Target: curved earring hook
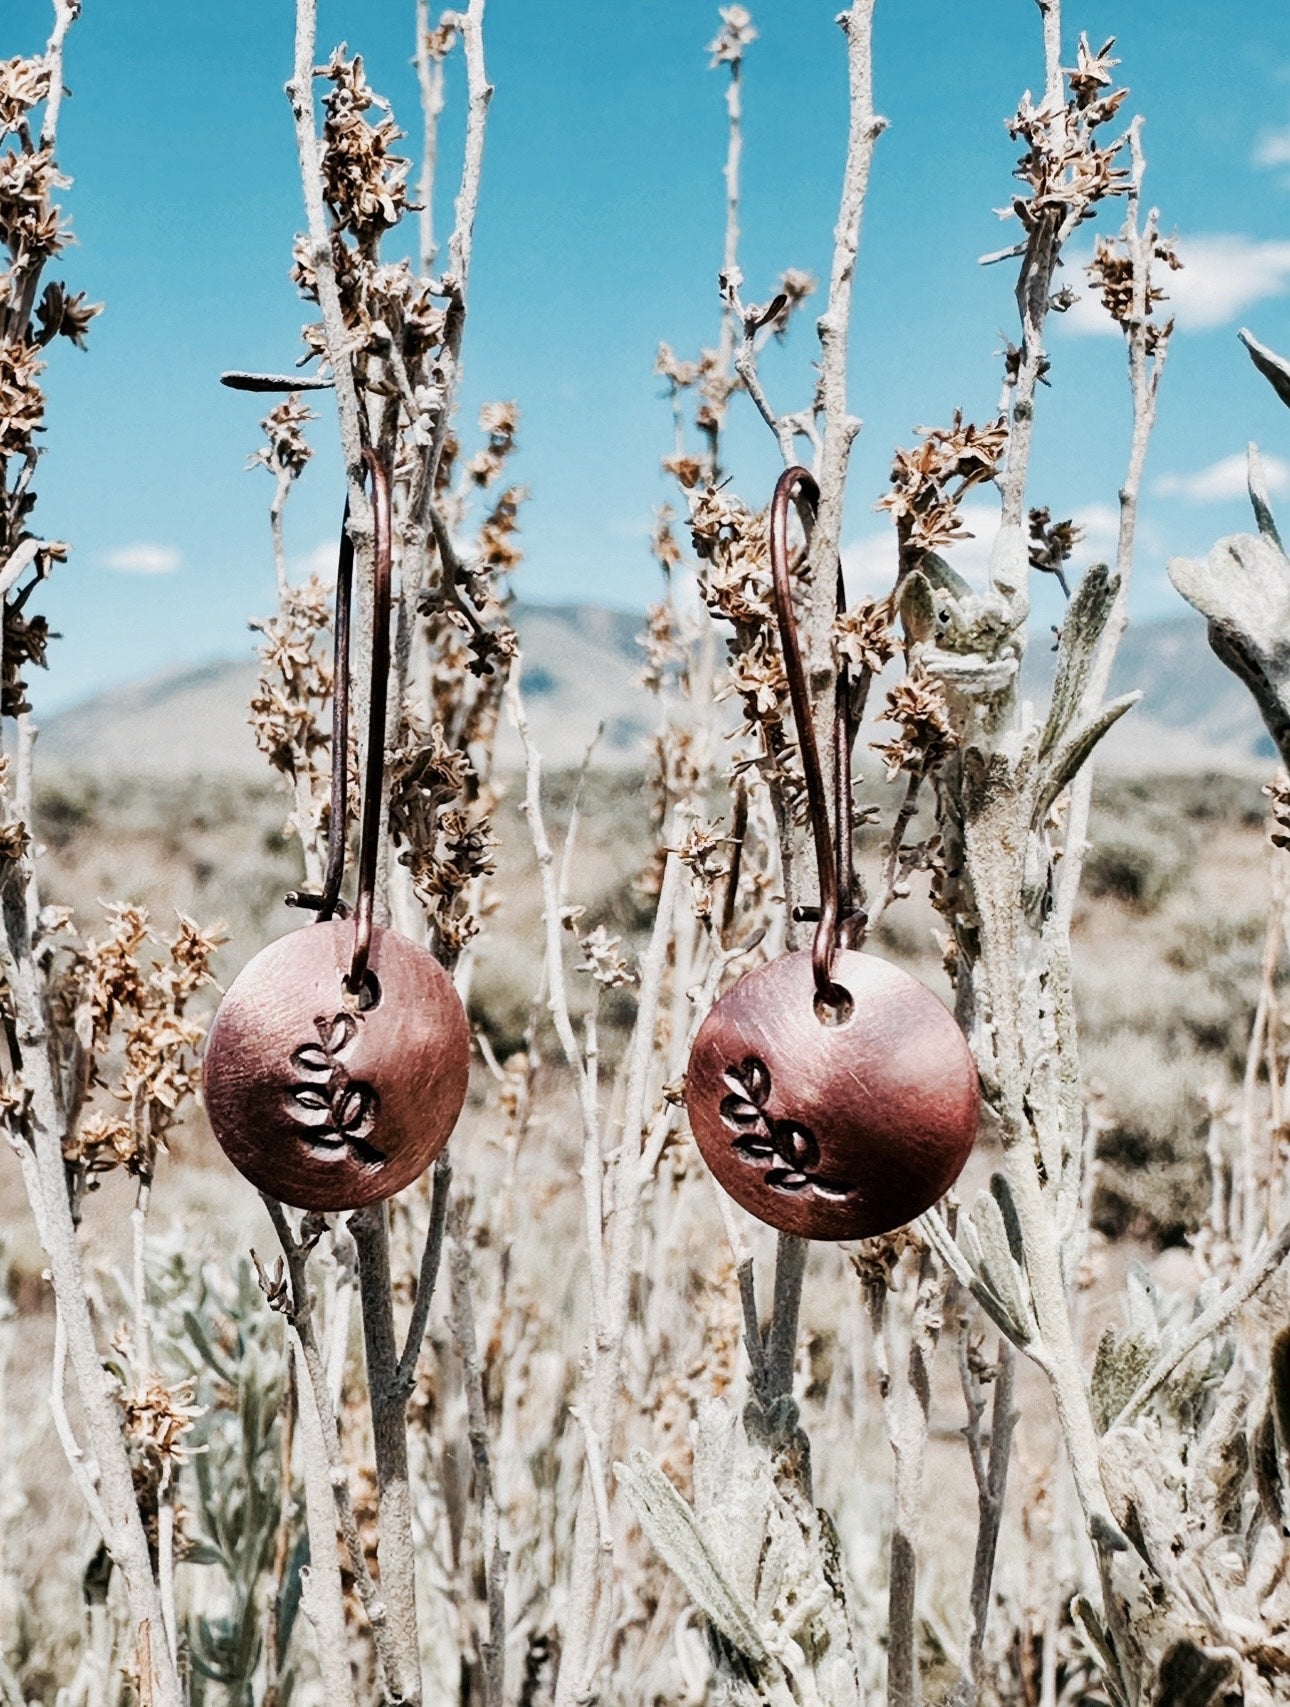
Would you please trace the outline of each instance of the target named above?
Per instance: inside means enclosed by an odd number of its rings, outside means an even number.
[[[832,826],[811,713],[810,700],[793,608],[787,537],[788,510],[793,498],[801,496],[814,522],[819,502],[819,486],[808,470],[797,465],[786,470],[777,481],[770,510],[770,551],[775,610],[807,790],[808,810],[816,853],[820,899],[818,922],[812,945],[812,961],[818,1000],[832,1009],[849,1002],[849,996],[832,978],[832,966],[838,947],[846,944],[854,881],[851,825],[852,813],[850,678],[845,660],[836,677],[833,732],[834,806]],[[838,612],[845,611],[845,591],[839,562],[837,590]]]
[[[391,495],[388,471],[376,453],[366,447],[362,454],[371,476],[374,514],[372,633],[369,684],[368,728],[359,855],[358,890],[355,907],[355,945],[346,987],[354,994],[360,990],[366,973],[371,941],[375,887],[379,852],[385,759],[385,732],[390,653],[391,577]],[[342,767],[348,755],[341,753]]]
[[[372,623],[367,744],[359,854],[358,892],[355,907],[355,945],[345,988],[354,994],[362,987],[370,952],[383,785],[386,706],[390,655],[391,569],[391,495],[387,470],[375,451],[365,448],[361,454],[372,479],[374,527]],[[353,543],[349,533],[350,505],[346,500],[338,554],[334,628],[335,632],[330,807],[327,865],[321,894],[291,892],[286,904],[315,910],[319,923],[348,913],[340,897],[345,865],[348,800],[348,736],[351,689],[349,650],[354,560]]]

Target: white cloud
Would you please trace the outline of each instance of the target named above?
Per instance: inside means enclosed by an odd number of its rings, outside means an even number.
[[[1183,268],[1176,272],[1159,267],[1159,279],[1169,299],[1155,311],[1161,319],[1173,316],[1182,331],[1204,331],[1231,324],[1256,302],[1290,293],[1290,241],[1257,239],[1236,234],[1203,234],[1177,240],[1176,246]],[[1102,306],[1100,297],[1083,276],[1087,255],[1072,258],[1067,276],[1083,290],[1079,300],[1060,320],[1073,333],[1120,336],[1120,330]]]
[[[1253,163],[1258,167],[1276,169],[1290,166],[1290,126],[1279,129],[1262,132],[1253,150]]]
[[[334,583],[336,577],[338,550],[338,540],[333,537],[321,541],[306,553],[291,556],[288,561],[289,576],[292,581],[304,580],[315,574],[327,585]]]
[[[101,553],[99,561],[104,568],[121,573],[155,575],[172,573],[182,565],[182,555],[176,548],[152,542],[137,542]]]
[[[889,591],[894,581],[898,565],[896,534],[893,526],[879,524],[843,548],[842,557],[849,598],[880,596]],[[997,504],[969,500],[960,507],[963,524],[972,536],[955,542],[940,553],[957,573],[979,590],[985,589],[990,554],[999,528]]]
[[[962,521],[973,537],[956,541],[940,553],[958,575],[979,592],[987,590],[989,563],[999,529],[998,505],[984,500],[968,500],[961,508]],[[897,566],[895,531],[891,526],[864,534],[842,550],[849,599],[880,595],[891,589]],[[1073,555],[1077,573],[1087,564],[1097,561],[1113,561],[1118,538],[1119,510],[1111,504],[1095,503],[1076,508],[1070,518],[1084,531]]]
[[[1245,453],[1235,453],[1192,473],[1171,472],[1159,475],[1152,484],[1153,493],[1163,497],[1178,497],[1193,503],[1210,503],[1243,498],[1247,491],[1247,459]],[[1290,489],[1290,462],[1271,454],[1262,454],[1265,481],[1270,494],[1279,495]]]
[[[1117,506],[1106,503],[1092,503],[1075,509],[1072,519],[1083,531],[1083,537],[1075,549],[1074,559],[1077,564],[1113,560],[1118,544],[1120,521],[1120,513]]]

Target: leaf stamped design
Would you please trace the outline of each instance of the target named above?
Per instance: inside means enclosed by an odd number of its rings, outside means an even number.
[[[818,1174],[822,1153],[812,1132],[798,1121],[772,1118],[767,1110],[772,1088],[769,1070],[761,1059],[750,1056],[737,1066],[728,1067],[723,1076],[728,1093],[721,1101],[719,1112],[723,1122],[735,1135],[732,1147],[743,1158],[756,1164],[773,1163],[765,1172],[766,1185],[788,1192],[810,1191],[832,1201],[845,1201],[856,1195],[852,1187]]]
[[[289,1087],[286,1093],[289,1115],[300,1130],[302,1140],[323,1157],[348,1154],[363,1164],[372,1165],[387,1160],[385,1154],[369,1141],[381,1106],[378,1094],[372,1085],[351,1079],[339,1057],[355,1041],[359,1020],[353,1013],[343,1012],[333,1016],[318,1016],[314,1023],[319,1041],[303,1044],[292,1053],[291,1064],[304,1080]]]

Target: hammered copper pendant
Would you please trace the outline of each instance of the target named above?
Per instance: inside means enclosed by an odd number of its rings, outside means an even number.
[[[314,924],[269,946],[253,959],[230,987],[210,1033],[204,1065],[205,1104],[214,1133],[229,1159],[253,1185],[285,1202],[311,1210],[353,1209],[387,1198],[416,1179],[441,1151],[460,1114],[467,1088],[470,1039],[468,1022],[449,976],[429,952],[392,931],[373,928],[367,973],[357,998],[346,989],[355,935],[351,920]]]
[[[776,484],[770,512],[770,555],[775,607],[805,783],[821,893],[813,947],[778,957],[743,977],[709,1012],[696,1037],[687,1072],[686,1107],[699,1150],[720,1185],[740,1206],[784,1233],[821,1241],[869,1238],[905,1225],[931,1207],[955,1181],[975,1141],[980,1105],[974,1060],[953,1017],[931,991],[903,970],[849,945],[864,918],[849,913],[852,892],[851,761],[854,707],[846,665],[838,673],[833,716],[834,807],[832,828],[792,606],[787,537],[788,508],[795,495],[817,505],[819,488],[806,469],[789,468]],[[846,605],[838,571],[839,610]]]
[[[204,1101],[215,1136],[233,1164],[259,1189],[297,1207],[319,1211],[352,1210],[385,1199],[416,1179],[442,1150],[464,1104],[469,1070],[470,1028],[452,980],[428,950],[372,922],[379,848],[390,617],[391,517],[388,475],[373,451],[363,453],[372,477],[374,528],[371,675],[357,898],[352,917],[341,917],[348,787],[348,650],[354,550],[343,525],[337,575],[331,798],[327,869],[321,894],[288,896],[289,903],[315,910],[319,921],[269,946],[253,959],[227,991],[208,1038],[203,1071]]]
[[[724,1190],[746,1210],[782,1231],[811,1239],[844,1240],[872,1237],[906,1224],[933,1205],[955,1181],[976,1138],[979,1095],[975,1065],[958,1026],[937,997],[915,978],[874,955],[842,950],[833,959],[832,978],[849,999],[833,1015],[819,1013],[810,951],[781,956],[745,976],[715,1005],[700,1028],[690,1060],[685,1099],[692,1129],[707,1164]]]

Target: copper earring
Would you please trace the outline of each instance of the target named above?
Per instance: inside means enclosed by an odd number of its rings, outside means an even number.
[[[871,1237],[904,1225],[933,1205],[956,1180],[976,1138],[980,1093],[975,1064],[955,1019],[927,987],[903,970],[850,944],[864,920],[847,915],[852,889],[850,685],[845,667],[838,676],[834,722],[834,821],[832,835],[793,611],[787,547],[787,509],[798,493],[814,515],[819,489],[806,469],[790,468],[778,480],[771,508],[771,561],[777,617],[805,778],[819,874],[820,908],[812,949],[786,954],[745,975],[710,1010],[695,1040],[687,1074],[686,1107],[699,1150],[721,1186],[740,1206],[781,1231],[812,1239],[843,1240]]]
[[[288,902],[315,911],[317,921],[260,951],[228,989],[209,1034],[203,1070],[204,1099],[211,1127],[230,1161],[254,1186],[289,1204],[316,1211],[350,1210],[388,1198],[419,1176],[444,1146],[459,1115],[468,1086],[469,1025],[452,981],[428,949],[372,922],[380,834],[385,723],[390,655],[391,505],[388,473],[372,451],[363,452],[372,485],[375,530],[370,695],[357,896],[352,918],[338,898],[344,873],[348,783],[349,627],[354,553],[346,525],[342,532],[337,574],[331,801],[327,870],[321,895],[289,895]]]

